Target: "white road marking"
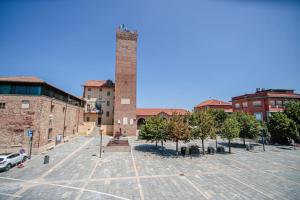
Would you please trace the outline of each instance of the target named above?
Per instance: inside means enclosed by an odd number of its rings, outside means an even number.
[[[274,198],[261,191],[250,185],[246,183],[235,178],[231,176],[229,176],[225,174],[225,175],[231,179],[232,179],[246,186],[247,187],[252,189],[266,197],[268,197],[270,199],[274,199]]]
[[[57,168],[63,163],[74,155],[88,144],[95,138],[92,138],[90,139],[83,144],[83,145],[67,156],[59,162],[52,167],[52,168],[47,171],[39,177],[37,179],[43,178],[53,171]]]
[[[0,177],[0,179],[5,179],[9,180],[20,181],[26,183],[42,185],[48,185],[60,187],[65,188],[73,189],[78,190],[82,190],[82,188],[71,186],[57,184],[44,182],[35,181],[31,181],[19,179],[4,177]],[[87,189],[83,189],[83,191],[86,191],[99,194],[104,195],[111,197],[113,197],[119,199],[125,200],[129,200],[129,199],[115,195],[103,192],[101,192],[94,190]],[[16,197],[20,197],[22,196],[16,195],[11,195],[9,196]]]
[[[191,182],[186,176],[183,176],[184,179],[198,192],[207,200],[211,199],[204,193],[193,183],[192,184],[192,180]]]
[[[131,149],[131,155],[133,163],[133,165],[135,173],[138,186],[140,195],[140,199],[143,200],[144,200],[144,196],[142,188],[140,181],[140,179],[136,165],[135,160],[133,153],[133,146]]]
[[[11,194],[4,193],[0,192],[0,195],[13,197],[17,198],[21,198],[22,196]]]
[[[88,178],[81,189],[75,200],[79,200],[81,197],[84,191],[84,190],[88,184],[89,182],[89,181],[94,173],[97,167],[100,162],[100,158],[96,163],[90,174]]]
[[[260,172],[270,175],[285,181],[288,182],[294,183],[295,184],[300,185],[300,183],[298,183],[294,181],[281,176],[276,175],[273,173],[262,170]],[[245,168],[253,171],[256,171],[256,169],[252,167],[249,167],[249,165],[247,165],[239,161],[229,158],[224,158],[230,160],[237,163],[241,165]]]
[[[73,152],[60,161],[47,171],[37,178],[33,180],[40,180],[42,179],[50,173],[55,169],[58,167],[64,162],[70,158],[83,148],[93,140],[95,138],[92,138],[87,141],[81,146]],[[28,189],[32,187],[32,185],[24,185],[23,184],[22,189],[21,189],[15,193],[13,194],[18,195],[19,195],[23,193],[28,190]],[[7,199],[10,200],[12,200],[12,198]]]

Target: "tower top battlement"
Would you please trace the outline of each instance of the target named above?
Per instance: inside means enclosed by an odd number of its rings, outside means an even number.
[[[130,40],[132,40],[137,41],[138,35],[137,31],[133,30],[130,30],[123,24],[121,25],[117,28],[116,35],[117,39]]]

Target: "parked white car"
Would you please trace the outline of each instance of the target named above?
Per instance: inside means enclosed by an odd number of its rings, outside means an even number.
[[[13,166],[26,161],[27,157],[28,156],[24,153],[25,154],[15,153],[7,153],[3,154],[0,154],[0,170],[3,170],[7,171]]]

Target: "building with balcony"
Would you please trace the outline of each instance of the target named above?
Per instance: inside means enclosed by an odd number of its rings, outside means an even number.
[[[284,106],[287,101],[296,100],[300,100],[300,94],[295,93],[294,90],[278,89],[257,89],[255,93],[250,94],[246,94],[238,96],[232,98],[233,112],[247,112],[255,116],[257,120],[263,121],[267,121],[272,112],[280,112],[284,111]]]
[[[84,99],[86,103],[84,109],[84,121],[87,122],[95,122],[96,124],[109,125],[113,125],[114,107],[114,83],[110,80],[88,80],[84,83],[83,88],[84,86],[83,93],[83,99]],[[102,112],[101,113],[97,110],[96,105],[97,101],[99,105],[100,103]]]

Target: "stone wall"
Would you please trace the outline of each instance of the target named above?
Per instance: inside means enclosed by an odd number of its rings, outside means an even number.
[[[62,101],[49,98],[45,96],[30,96],[8,95],[0,95],[0,102],[5,104],[5,108],[0,110],[0,151],[14,151],[23,148],[27,150],[29,146],[29,140],[27,136],[27,131],[32,129],[34,134],[33,139],[33,152],[38,152],[45,149],[45,146],[55,145],[55,141],[56,135],[64,135],[66,138],[74,136],[78,131],[77,129],[79,125],[83,123],[83,108],[68,104]],[[29,101],[29,108],[22,108],[22,101]],[[64,128],[64,123],[65,125],[65,131]]]

